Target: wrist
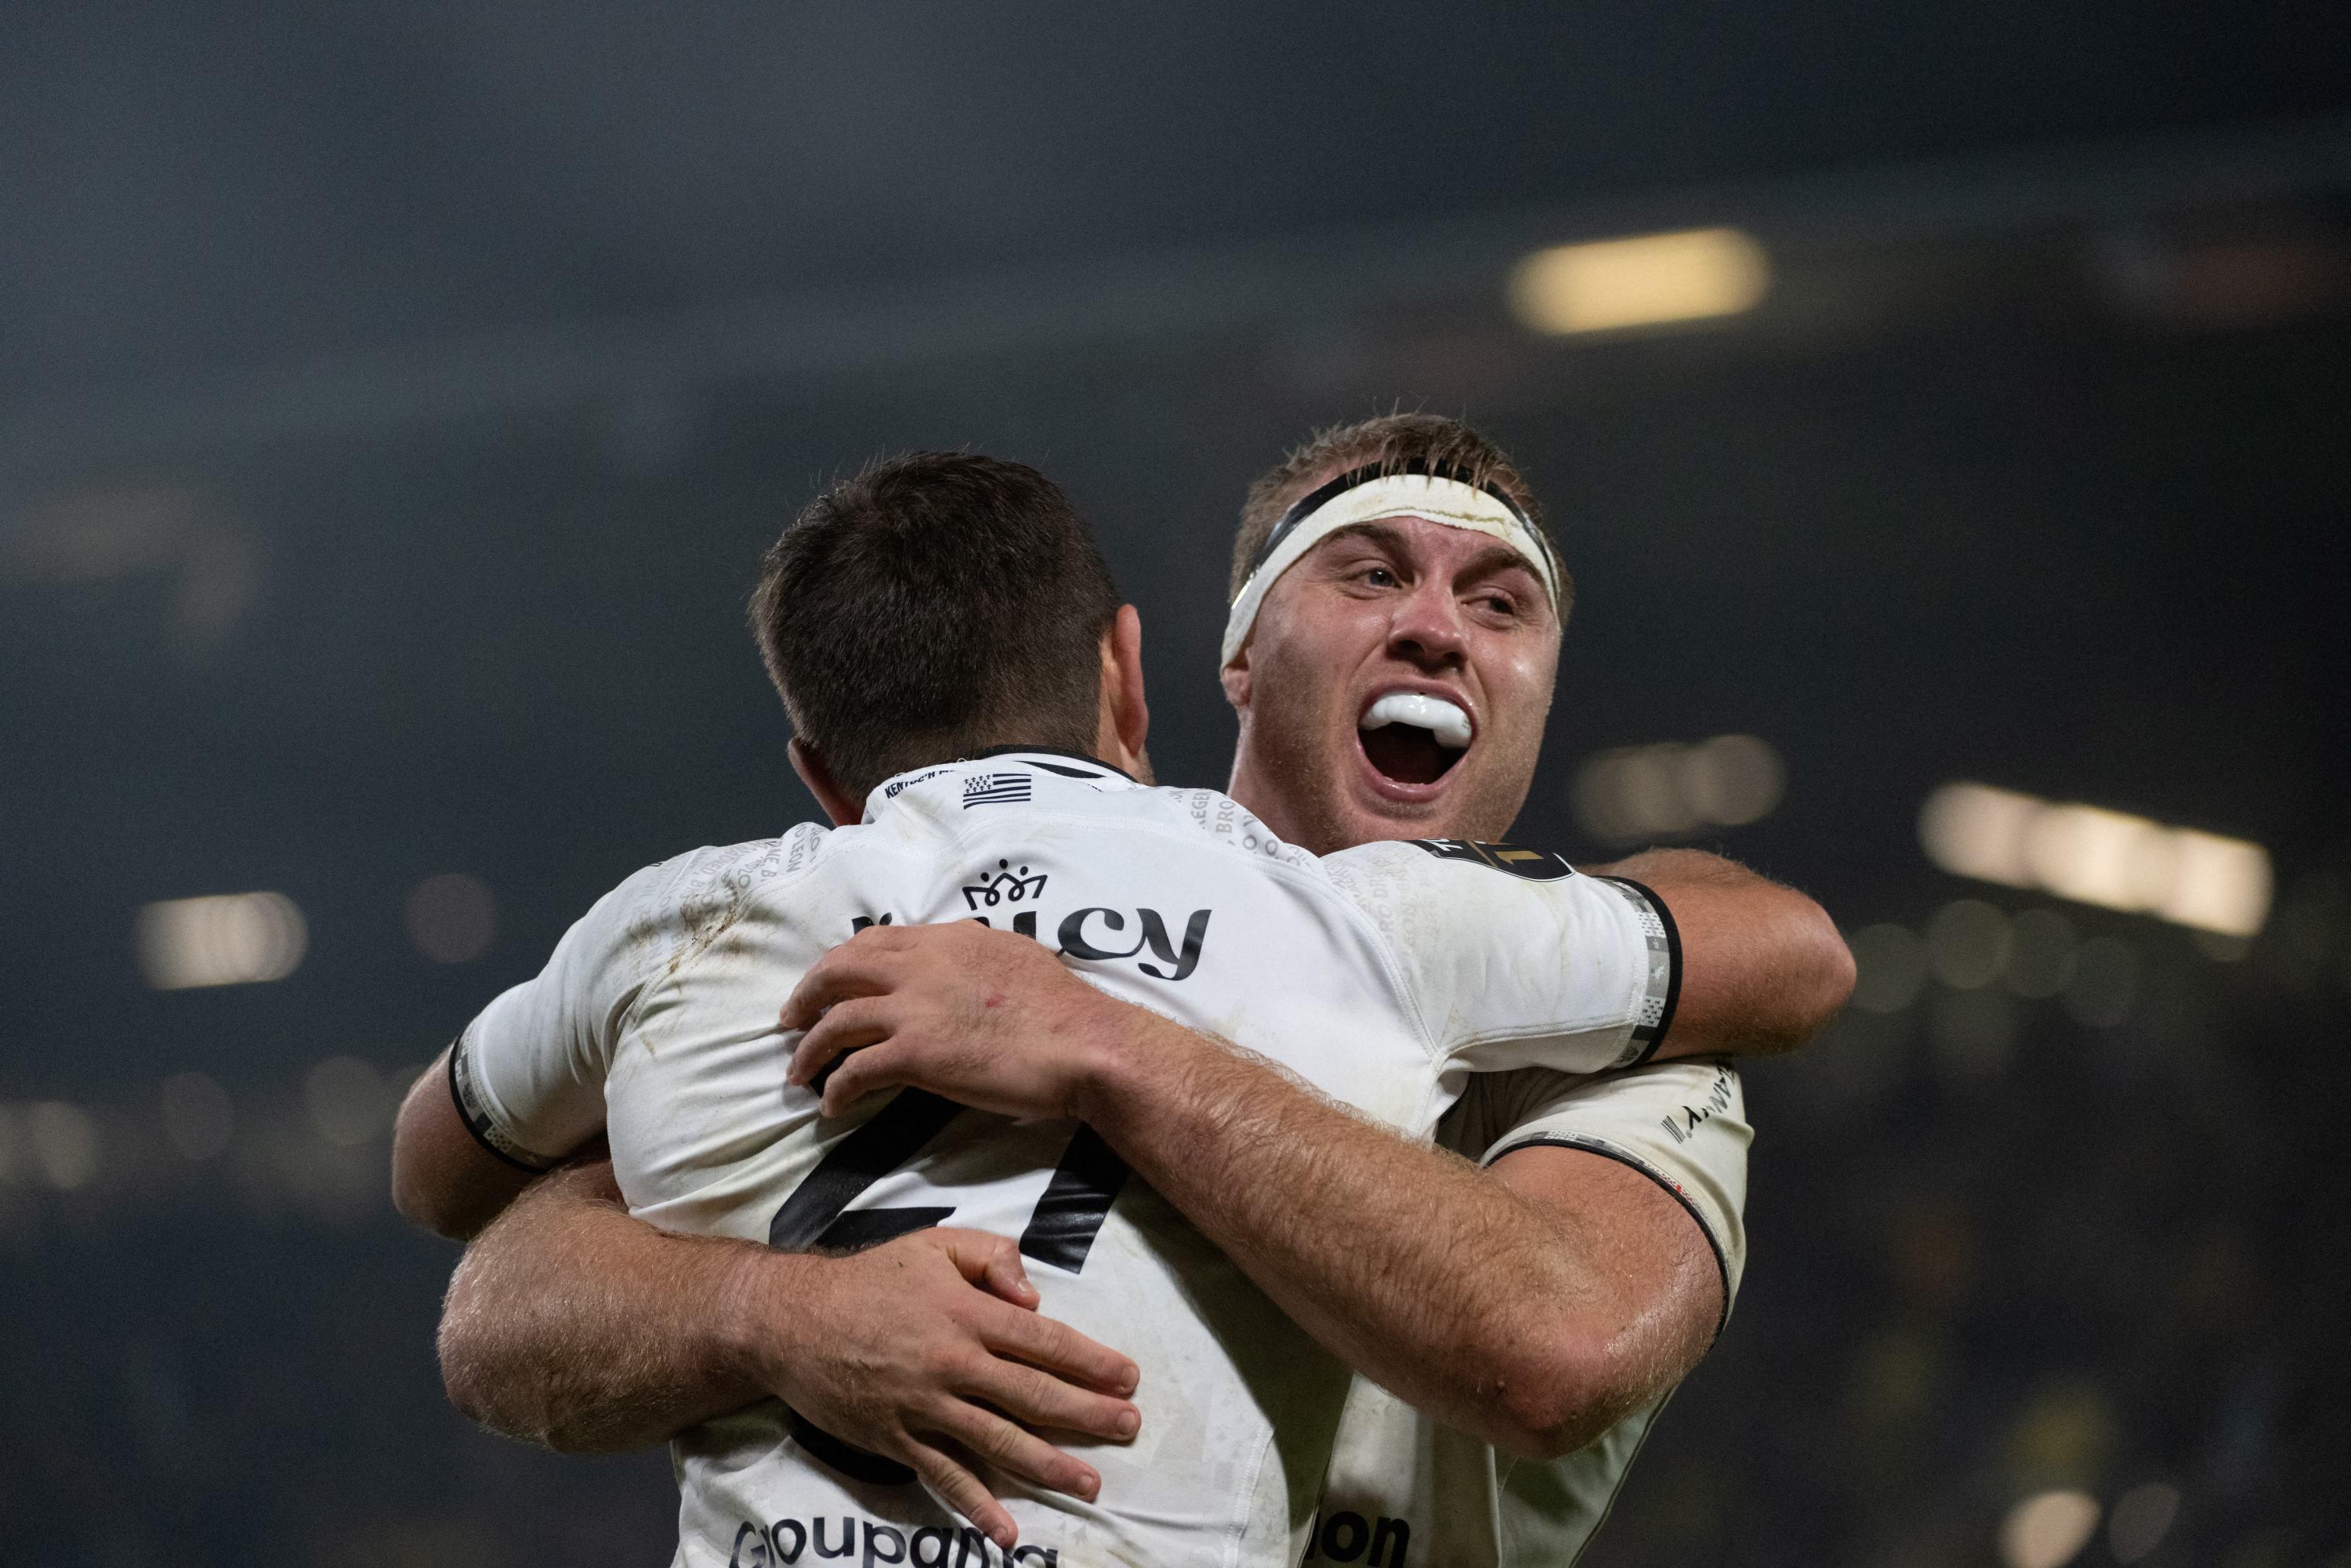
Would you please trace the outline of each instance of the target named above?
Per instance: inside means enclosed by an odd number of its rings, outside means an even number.
[[[1141,1010],[1113,999],[1090,984],[1078,980],[1064,1029],[1075,1047],[1072,1056],[1074,1065],[1068,1086],[1067,1113],[1073,1119],[1091,1124],[1108,1113],[1126,1092],[1124,1080],[1132,1056],[1123,1037],[1134,1029],[1132,1016]]]
[[[782,1252],[746,1241],[728,1249],[716,1283],[710,1354],[725,1375],[752,1396],[780,1395],[799,1357],[792,1339],[799,1326],[808,1321],[806,1311],[780,1311],[787,1301],[805,1306],[808,1293],[818,1282],[809,1275],[824,1260],[808,1255]]]
[[[1220,1050],[1217,1044],[1158,1013],[1104,997],[1098,1023],[1086,1034],[1085,1065],[1076,1086],[1072,1115],[1116,1143],[1116,1130],[1126,1124],[1153,1120],[1152,1106],[1161,1104],[1196,1051]]]

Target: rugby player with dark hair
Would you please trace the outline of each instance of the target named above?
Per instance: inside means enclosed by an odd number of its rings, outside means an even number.
[[[1735,1074],[1719,1062],[1657,1063],[1608,1074],[1533,1066],[1477,1077],[1431,1145],[1351,1113],[1259,1057],[1102,995],[1037,944],[969,925],[867,932],[811,968],[782,1021],[808,1029],[796,1079],[852,1046],[824,1088],[828,1107],[902,1083],[1013,1115],[1077,1114],[1311,1335],[1364,1374],[1343,1419],[1315,1549],[1349,1560],[1541,1561],[1589,1536],[1656,1406],[1711,1340],[1736,1284],[1745,1135]],[[575,1448],[632,1446],[772,1395],[858,1447],[908,1459],[954,1505],[995,1530],[1006,1516],[936,1439],[960,1439],[1000,1488],[1092,1486],[1086,1467],[1001,1421],[978,1437],[956,1406],[987,1406],[1038,1428],[1114,1436],[1121,1358],[1040,1314],[1016,1253],[947,1231],[923,1232],[853,1256],[798,1256],[662,1233],[611,1207],[610,1173],[588,1165],[545,1180],[468,1251],[444,1321],[444,1363],[457,1402],[500,1427]],[[1242,721],[1233,792],[1279,838],[1320,851],[1395,838],[1489,870],[1499,887],[1556,859],[1493,846],[1525,798],[1552,685],[1570,585],[1521,482],[1500,455],[1453,423],[1409,415],[1332,432],[1255,488],[1239,542],[1224,682]],[[1673,851],[1621,867],[1657,894],[1680,939],[1671,1016],[1651,1020],[1680,1051],[1789,1049],[1826,1021],[1850,983],[1849,959],[1816,905],[1710,856]],[[421,1084],[403,1116],[402,1208],[446,1231],[471,1230],[525,1180],[486,1176],[444,1088]],[[795,761],[836,818],[856,804],[825,758],[820,716],[796,708]],[[789,608],[761,598],[771,669]]]

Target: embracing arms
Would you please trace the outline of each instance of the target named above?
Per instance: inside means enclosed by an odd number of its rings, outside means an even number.
[[[1722,1286],[1699,1227],[1651,1181],[1614,1162],[1567,1147],[1519,1148],[1484,1169],[1367,1124],[1263,1062],[1101,995],[1026,939],[966,925],[870,931],[812,973],[785,1021],[810,1022],[820,997],[895,996],[905,1027],[853,1041],[841,1035],[858,1009],[842,1011],[832,1046],[893,1042],[841,1067],[835,1086],[875,1068],[979,1105],[1070,1104],[1081,1090],[1119,1151],[1330,1347],[1423,1407],[1522,1453],[1569,1448],[1672,1383],[1702,1351],[1720,1317]],[[784,1343],[790,1326],[763,1320],[751,1305],[794,1301],[793,1260],[760,1251],[732,1293],[695,1270],[742,1267],[744,1244],[666,1235],[611,1207],[609,1185],[584,1176],[545,1182],[474,1245],[455,1282],[441,1340],[444,1368],[460,1405],[496,1427],[569,1447],[646,1443],[779,1390],[745,1355]],[[1650,885],[1675,913],[1685,960],[1680,999],[1664,1053],[1793,1047],[1827,1021],[1850,983],[1850,959],[1817,905],[1712,856],[1669,850],[1603,869]],[[504,1176],[455,1122],[445,1087],[429,1074],[411,1106],[452,1118],[454,1159],[400,1178],[404,1211],[422,1221],[497,1209]],[[1108,1434],[1105,1407],[1056,1420],[1039,1397],[1003,1408],[1025,1421]],[[1070,1385],[1119,1389],[1107,1369],[1078,1354],[1050,1363]],[[903,940],[926,957],[861,977],[852,964]],[[927,961],[931,945],[988,943],[977,964]],[[402,1146],[421,1155],[443,1145],[402,1113]],[[890,1453],[888,1434],[819,1421],[862,1446]],[[480,1178],[481,1191],[452,1201],[426,1197]]]
[[[1724,1283],[1698,1221],[1649,1177],[1583,1149],[1542,1145],[1513,1150],[1485,1169],[1374,1124],[1301,1083],[1267,1060],[1106,998],[1032,943],[965,925],[868,931],[820,961],[785,1008],[783,1025],[806,1030],[789,1075],[804,1083],[843,1053],[823,1089],[829,1111],[877,1089],[911,1083],[991,1111],[1083,1119],[1319,1341],[1417,1408],[1516,1453],[1537,1455],[1572,1450],[1669,1388],[1702,1354],[1722,1317]],[[1659,1055],[1711,1053],[1740,1046],[1791,1050],[1827,1023],[1850,986],[1850,958],[1817,904],[1709,855],[1663,851],[1605,871],[1640,880],[1674,911],[1685,957],[1679,1004]]]
[[[1026,1479],[1083,1498],[1094,1495],[1098,1474],[1033,1434],[1060,1429],[1120,1441],[1134,1435],[1136,1368],[1129,1359],[1035,1312],[1038,1297],[1011,1240],[965,1228],[932,1228],[848,1258],[782,1252],[751,1241],[672,1234],[630,1216],[605,1159],[568,1166],[536,1180],[488,1153],[467,1133],[449,1091],[445,1062],[436,1062],[410,1092],[394,1140],[394,1195],[403,1215],[429,1228],[472,1241],[452,1280],[438,1338],[444,1382],[453,1405],[496,1431],[572,1452],[636,1448],[769,1396],[782,1398],[823,1429],[908,1465],[1003,1546],[1012,1522],[950,1444]]]

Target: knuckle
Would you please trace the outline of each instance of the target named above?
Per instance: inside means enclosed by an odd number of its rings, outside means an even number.
[[[1083,1401],[1070,1389],[1049,1375],[1031,1369],[1024,1369],[1019,1380],[1019,1399],[1034,1419],[1062,1425],[1074,1418],[1086,1415]]]

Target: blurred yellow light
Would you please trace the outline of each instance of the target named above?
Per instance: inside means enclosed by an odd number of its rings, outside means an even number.
[[[1931,793],[1921,810],[1918,832],[1929,858],[1940,868],[1954,874],[2009,886],[2030,887],[2036,880],[2024,853],[2026,831],[2043,803],[2030,796],[1970,781],[1946,785]]]
[[[99,1150],[96,1126],[89,1115],[79,1108],[63,1102],[42,1102],[29,1106],[30,1141],[35,1162],[50,1185],[61,1190],[74,1190],[88,1185],[97,1173]]]
[[[1534,253],[1519,262],[1509,283],[1509,301],[1519,321],[1531,329],[1557,336],[1737,315],[1756,306],[1771,286],[1770,260],[1755,239],[1736,228],[1707,228],[1555,246]]]
[[[2273,894],[2269,853],[2259,844],[2188,829],[2175,829],[2145,818],[2085,804],[2047,802],[2032,796],[1969,781],[1938,788],[1921,807],[1920,842],[1934,863],[1949,873],[2013,887],[2042,889],[2078,902],[2122,911],[2153,913],[2168,921],[2223,936],[2251,937],[2263,926]]]
[[[2001,1523],[1999,1539],[2001,1557],[2008,1568],[2061,1568],[2079,1554],[2096,1529],[2101,1511],[2098,1502],[2083,1492],[2069,1490],[2044,1492],[2018,1502]]]
[[[1584,828],[1595,837],[1616,842],[1685,836],[1702,828],[1743,826],[1763,819],[1782,802],[1786,779],[1784,764],[1768,742],[1749,735],[1724,735],[1690,745],[1668,742],[1614,748],[1584,760],[1573,784],[1573,805]]]
[[[2027,830],[2024,848],[2027,862],[2042,886],[2077,901],[2121,910],[2143,910],[2160,901],[2169,891],[2171,867],[2168,835],[2156,824],[2142,818],[2085,805],[2047,806],[2036,813]]]
[[[135,927],[140,961],[150,984],[156,988],[180,988],[277,980],[291,973],[302,958],[307,942],[306,927],[298,908],[281,894],[260,892],[158,902],[141,909]]]
[[[2182,829],[2172,835],[2178,862],[2172,887],[2158,911],[2168,920],[2229,936],[2249,937],[2261,930],[2272,901],[2273,877],[2268,853],[2258,844]]]

